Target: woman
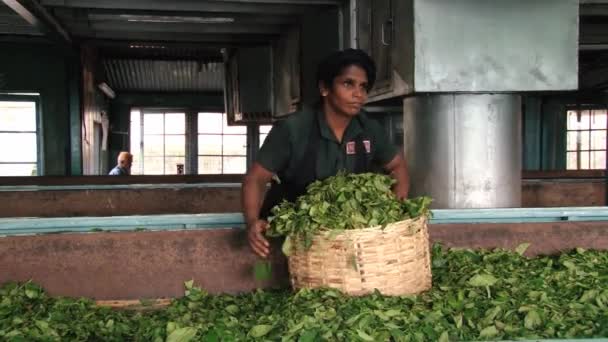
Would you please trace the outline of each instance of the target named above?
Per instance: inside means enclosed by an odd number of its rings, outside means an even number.
[[[340,170],[356,173],[371,172],[375,170],[374,166],[380,166],[396,180],[393,190],[399,198],[406,198],[409,190],[409,177],[404,156],[388,141],[387,134],[379,124],[369,118],[361,110],[367,99],[368,92],[374,85],[376,70],[373,60],[362,50],[348,49],[333,53],[321,62],[317,71],[317,82],[321,99],[319,105],[313,110],[303,110],[274,125],[260,150],[256,161],[245,176],[242,186],[242,200],[244,215],[248,231],[248,240],[253,251],[262,257],[267,257],[270,251],[269,243],[264,236],[270,209],[284,199],[292,201],[304,193],[308,184],[337,174]],[[272,179],[272,187],[261,202],[267,185]]]

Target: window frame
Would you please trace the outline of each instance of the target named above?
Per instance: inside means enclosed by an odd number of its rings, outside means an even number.
[[[28,164],[36,164],[36,176],[45,176],[44,161],[44,132],[42,124],[41,94],[36,93],[25,93],[13,92],[11,93],[0,93],[0,101],[5,102],[34,102],[35,110],[36,131],[34,132],[36,135],[36,163],[26,163]],[[5,131],[0,128],[0,133],[33,133],[30,131]],[[25,163],[5,162],[0,161],[0,164],[23,164]],[[31,176],[23,176],[26,177],[33,177]]]
[[[566,169],[571,171],[590,170],[606,170],[608,163],[608,107],[593,105],[581,105],[577,106],[567,106],[566,109],[565,142],[565,147]],[[572,111],[579,112],[587,111],[591,114],[592,111],[596,111],[598,110],[606,112],[606,128],[592,128],[591,119],[591,115],[589,118],[590,122],[588,128],[582,129],[570,129],[568,126],[569,122],[568,117],[568,113]],[[571,132],[578,132],[578,134],[585,132],[589,133],[588,149],[580,149],[581,145],[577,142],[576,150],[570,150],[568,147],[568,134]],[[599,132],[606,132],[606,145],[601,149],[592,149],[592,132]],[[604,152],[606,164],[601,168],[591,168],[591,160],[592,152]],[[568,157],[569,153],[577,153],[577,163],[576,168],[568,168]],[[582,153],[588,153],[588,159],[589,164],[586,168],[581,165],[581,157]]]
[[[133,152],[138,158],[143,158],[143,116],[148,113],[152,114],[156,113],[160,114],[174,112],[185,113],[185,120],[186,124],[185,131],[186,150],[185,155],[185,175],[244,175],[248,169],[250,160],[257,150],[251,151],[249,146],[253,143],[251,140],[254,132],[258,132],[258,129],[253,130],[253,126],[249,125],[243,126],[245,133],[224,133],[224,129],[227,123],[222,123],[222,134],[214,133],[198,133],[198,123],[199,113],[215,113],[226,116],[228,115],[221,108],[201,107],[186,107],[182,106],[168,107],[154,107],[142,105],[131,105],[129,109],[129,150]],[[200,153],[201,148],[198,144],[198,140],[200,135],[217,136],[221,136],[223,141],[223,136],[243,136],[245,139],[245,150],[243,155],[231,154],[224,155],[224,145],[222,142],[222,155],[216,155]],[[222,161],[222,173],[199,173],[201,166],[199,163],[199,157],[220,157]],[[224,157],[237,157],[244,158],[245,162],[245,171],[242,173],[224,173]],[[135,111],[139,111],[139,128],[140,134],[138,146],[133,146],[132,141],[133,137],[131,115]],[[144,167],[142,159],[141,163],[141,171],[140,175],[152,175],[143,173]],[[255,124],[256,128],[260,124]]]
[[[261,148],[265,140],[273,126],[273,124],[258,124],[258,132],[257,130],[258,138],[258,150]],[[264,133],[263,134],[261,129],[264,126],[268,127],[268,131]],[[264,139],[262,139],[262,136],[264,136]]]
[[[139,175],[156,175],[161,176],[170,175],[168,176],[175,175],[166,173],[165,159],[168,157],[180,157],[182,156],[166,155],[165,136],[184,136],[185,143],[184,148],[184,167],[188,162],[188,147],[187,149],[188,141],[188,109],[181,107],[152,107],[134,106],[130,108],[129,127],[129,135],[131,135],[131,114],[135,110],[139,111],[140,116],[139,123],[140,137],[139,146],[137,146],[139,156],[141,159],[141,172]],[[152,114],[154,115],[163,114],[163,134],[147,134],[154,136],[163,136],[163,174],[148,174],[144,173],[145,165],[144,161],[145,159],[144,152],[145,148],[144,139],[145,134],[144,131],[144,116],[147,114]],[[184,134],[165,134],[165,118],[167,113],[184,113]],[[129,150],[133,150],[132,145]],[[129,138],[129,143],[131,140],[131,136]],[[154,157],[162,157],[160,156],[151,156]]]
[[[195,137],[197,149],[196,156],[197,163],[196,174],[201,175],[242,175],[247,171],[248,149],[250,130],[248,126],[236,126],[245,128],[245,133],[224,133],[224,127],[229,126],[228,121],[224,122],[224,117],[227,121],[228,115],[223,111],[196,111],[196,120],[197,124],[196,129],[196,137]],[[222,133],[200,133],[198,130],[199,113],[222,115]],[[200,136],[220,136],[222,141],[221,148],[221,152],[219,155],[209,154],[202,154],[201,149],[198,143]],[[224,136],[245,136],[245,146],[244,155],[224,154]],[[221,173],[201,173],[200,163],[197,161],[202,157],[217,157],[221,158]],[[245,161],[245,172],[243,173],[224,173],[224,157],[242,157]]]

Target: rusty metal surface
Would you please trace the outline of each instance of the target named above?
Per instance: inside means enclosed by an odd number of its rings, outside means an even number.
[[[280,256],[280,247],[274,246],[275,255],[271,257],[273,264],[273,280],[266,283],[256,283],[253,274],[253,267],[258,258],[249,250],[243,230],[231,229],[218,229],[210,231],[194,231],[70,234],[4,238],[0,239],[0,282],[31,280],[41,285],[52,295],[70,296],[77,297],[81,296],[99,299],[128,299],[178,297],[184,294],[183,282],[192,279],[198,285],[213,293],[235,293],[249,291],[259,287],[284,286],[287,279],[285,260]]]
[[[63,234],[9,237],[0,238],[0,282],[32,280],[42,285],[50,294],[76,297],[83,296],[98,299],[128,299],[177,297],[183,294],[183,282],[191,279],[211,293],[235,293],[249,291],[259,287],[288,286],[285,260],[281,256],[278,244],[274,245],[273,264],[273,280],[264,284],[256,283],[252,273],[253,266],[258,259],[249,249],[243,229],[215,229],[210,230],[117,233]],[[557,222],[553,223],[500,224],[452,224],[430,225],[430,235],[432,242],[440,242],[450,247],[491,248],[497,247],[512,248],[523,242],[531,243],[527,255],[549,254],[578,247],[608,250],[608,222]]]
[[[90,190],[54,191],[0,192],[0,217],[57,217],[90,216],[152,215],[159,214],[184,213],[216,213],[241,212],[240,187],[220,188],[177,188],[168,189]]]
[[[567,179],[563,180],[522,180],[522,207],[555,207],[606,206],[606,185],[604,181],[600,179]]]
[[[608,222],[604,221],[597,222],[563,222],[541,223],[511,223],[457,224],[439,224],[430,226],[430,238],[433,243],[440,242],[448,247],[489,248],[514,248],[523,243],[531,243],[526,253],[528,256],[553,254],[579,247],[589,249],[608,250]]]

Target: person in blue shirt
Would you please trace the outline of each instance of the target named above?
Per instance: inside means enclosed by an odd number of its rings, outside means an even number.
[[[109,175],[116,176],[130,175],[133,158],[132,154],[128,152],[123,151],[119,153],[117,160],[117,164],[109,173]]]

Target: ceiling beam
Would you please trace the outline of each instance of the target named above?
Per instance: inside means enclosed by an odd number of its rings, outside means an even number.
[[[31,25],[36,27],[40,27],[43,25],[35,15],[28,9],[19,2],[21,1],[13,0],[2,0],[3,4],[4,3],[15,12],[22,18]]]
[[[52,35],[59,36],[64,42],[71,43],[71,38],[69,34],[55,18],[39,3],[34,0],[29,1],[21,0],[2,0],[4,3],[30,24],[38,29],[42,32],[50,33]]]
[[[579,11],[580,16],[586,17],[599,16],[608,16],[608,3],[604,4],[590,5],[580,6]]]
[[[205,18],[210,17],[233,18],[235,24],[249,24],[253,23],[258,24],[281,25],[286,24],[294,24],[299,22],[299,16],[279,15],[253,15],[241,13],[232,13],[216,12],[212,13],[200,12],[192,12],[186,13],[182,12],[168,11],[160,13],[153,11],[112,10],[98,9],[93,9],[86,11],[86,13],[77,10],[66,8],[56,8],[55,13],[63,22],[78,21],[88,21],[99,22],[106,21],[110,22],[127,21],[130,15],[173,17],[194,17]]]
[[[340,5],[345,1],[339,0],[215,0],[213,1],[220,2],[245,3],[248,4],[281,4],[286,5],[291,4],[295,4],[302,5],[300,4],[313,5]]]
[[[282,31],[282,27],[277,25],[262,25],[226,24],[194,24],[172,23],[121,22],[92,22],[89,29],[96,31],[145,32],[187,33],[200,34],[242,34],[246,35],[259,34],[264,34],[279,35]],[[80,32],[77,26],[72,27],[74,32]]]
[[[44,6],[95,9],[102,9],[150,11],[205,12],[215,13],[221,12],[259,14],[298,15],[306,12],[313,8],[308,2],[302,2],[286,4],[270,3],[246,3],[219,1],[199,1],[177,0],[172,1],[160,0],[40,0]]]
[[[579,51],[608,51],[608,44],[580,44],[579,47]]]
[[[243,44],[253,44],[268,43],[277,38],[277,35],[263,35],[249,34],[245,35],[239,34],[209,34],[187,33],[153,32],[136,32],[114,31],[94,31],[83,33],[75,33],[75,35],[81,38],[94,39],[101,39],[121,41],[160,42],[180,42],[203,43],[210,43],[222,45]]]
[[[603,4],[608,4],[608,0],[580,0],[579,3],[581,5],[586,5]]]

